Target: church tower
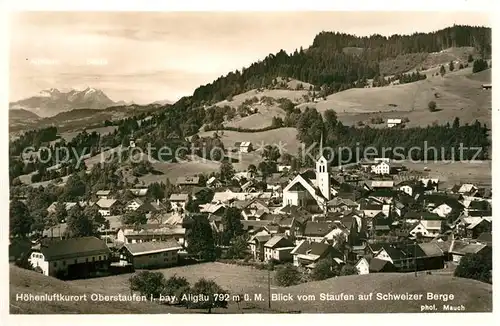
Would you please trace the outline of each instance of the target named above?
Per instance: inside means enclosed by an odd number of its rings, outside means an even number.
[[[316,179],[317,185],[322,195],[328,200],[330,200],[331,195],[329,169],[329,165],[327,160],[323,154],[323,134],[321,135],[319,156],[316,162]]]

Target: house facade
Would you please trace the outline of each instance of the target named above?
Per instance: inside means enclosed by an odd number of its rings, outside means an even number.
[[[64,277],[86,276],[101,271],[106,271],[109,266],[111,253],[105,242],[95,237],[83,237],[79,238],[74,238],[56,241],[52,241],[46,244],[43,242],[33,248],[29,260],[35,269],[47,276]]]
[[[283,236],[275,235],[264,244],[264,260],[269,261],[273,259],[280,261],[292,261],[292,257],[291,252],[295,247],[292,241]]]
[[[359,259],[357,263],[356,262],[355,267],[357,270],[359,275],[364,275],[369,274],[369,264],[366,258],[362,257],[364,258]]]
[[[165,241],[134,243],[125,244],[120,251],[120,262],[133,265],[137,269],[158,268],[177,265],[178,261],[178,252],[183,248],[178,242],[173,239]]]

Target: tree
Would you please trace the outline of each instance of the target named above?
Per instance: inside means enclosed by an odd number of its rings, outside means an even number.
[[[250,164],[247,169],[247,171],[252,173],[256,173],[257,169],[257,168],[254,164]]]
[[[428,104],[428,108],[430,112],[435,112],[437,110],[437,106],[435,101],[430,101]]]
[[[87,207],[83,210],[80,205],[76,205],[70,209],[68,213],[66,233],[68,237],[74,237],[97,236],[101,227],[109,227],[109,223],[98,211],[97,207]]]
[[[176,274],[165,281],[164,288],[164,294],[170,296],[174,296],[178,299],[177,304],[185,303],[187,301],[182,299],[184,295],[189,293],[190,289],[190,284],[185,277],[178,277]]]
[[[212,229],[206,216],[202,214],[198,214],[191,216],[191,223],[187,228],[186,235],[186,241],[189,245],[187,246],[187,250],[190,255],[194,255],[200,259],[209,261],[215,259],[215,244]]]
[[[491,251],[487,249],[482,252],[475,254],[468,254],[461,258],[460,262],[455,271],[453,276],[457,277],[468,278],[477,280],[488,283],[491,283],[492,260]]]
[[[473,66],[472,72],[475,73],[488,69],[488,65],[487,61],[482,59],[479,59],[474,61]]]
[[[353,265],[347,264],[341,268],[339,275],[342,276],[353,275],[357,275],[358,273],[358,271]]]
[[[439,72],[442,77],[445,75],[446,71],[445,67],[442,65],[441,64],[440,70]]]
[[[137,211],[130,211],[126,213],[122,216],[122,224],[127,225],[142,225],[147,223],[147,218],[145,214],[136,210]]]
[[[234,238],[231,244],[226,253],[226,258],[231,259],[242,259],[246,257],[247,255],[247,238],[244,236],[239,236],[235,238]]]
[[[159,272],[142,271],[135,274],[129,278],[130,288],[131,291],[136,291],[140,293],[140,295],[155,299],[159,298],[160,294],[163,294],[165,290],[165,285],[166,281],[163,273]]]
[[[276,162],[279,158],[281,154],[280,155],[280,151],[278,147],[269,145],[266,145],[263,150],[262,155],[263,158],[267,160]]]
[[[220,176],[222,181],[226,181],[227,182],[231,180],[234,176],[235,175],[235,171],[233,165],[229,162],[223,162],[220,167]]]
[[[273,173],[275,173],[277,170],[277,166],[276,162],[272,161],[263,161],[258,164],[258,169],[264,177],[266,177]]]
[[[451,73],[454,69],[454,63],[452,59],[449,64],[449,70]]]
[[[234,237],[239,236],[243,234],[243,226],[241,222],[241,210],[235,207],[227,207],[222,218],[222,224],[223,228],[222,235],[222,245],[229,245],[231,241]]]
[[[82,179],[80,177],[78,173],[73,173],[68,179],[65,185],[64,190],[63,197],[66,201],[70,201],[77,200],[85,195],[86,190],[86,186]]]
[[[65,222],[66,219],[68,215],[68,213],[66,209],[66,204],[65,206],[64,202],[58,201],[56,204],[54,213],[55,217],[59,223]]]
[[[454,129],[458,129],[460,126],[460,120],[457,116],[454,120],[452,127]]]
[[[317,281],[322,280],[333,277],[338,275],[338,273],[334,267],[333,263],[331,259],[325,258],[327,259],[323,259],[319,260],[315,267],[312,271],[311,276],[312,279]]]
[[[281,265],[278,269],[275,275],[275,279],[278,285],[281,286],[285,287],[299,284],[301,279],[301,277],[300,273],[296,267],[290,264],[286,264],[282,266]]]
[[[190,292],[193,296],[203,296],[204,300],[199,300],[198,302],[190,301],[188,303],[188,308],[203,309],[208,309],[208,313],[211,313],[212,309],[217,308],[227,308],[228,304],[228,293],[221,288],[215,281],[201,278],[194,284]]]
[[[30,213],[27,206],[22,202],[18,200],[14,200],[10,203],[9,220],[9,225],[10,235],[13,237],[26,237],[30,233],[33,222],[33,218]]]

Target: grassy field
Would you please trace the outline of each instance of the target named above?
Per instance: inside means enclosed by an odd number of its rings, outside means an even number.
[[[353,313],[368,312],[375,313],[398,312],[418,312],[423,304],[436,304],[436,309],[441,310],[443,304],[464,305],[467,312],[484,312],[492,310],[492,289],[491,285],[472,280],[456,278],[448,275],[420,275],[416,277],[412,274],[376,274],[341,277],[318,282],[310,282],[286,288],[276,286],[273,281],[274,275],[271,271],[271,294],[290,294],[294,300],[290,302],[272,300],[270,312],[335,313]],[[195,312],[176,307],[169,307],[146,303],[85,303],[81,304],[56,302],[52,303],[34,304],[15,301],[15,293],[30,293],[34,294],[51,293],[76,294],[90,293],[117,294],[130,295],[128,280],[132,273],[108,277],[64,282],[30,272],[11,267],[10,273],[11,277],[10,283],[11,313],[159,313],[164,312],[178,313]],[[268,272],[244,266],[228,265],[220,263],[207,263],[159,270],[168,278],[174,275],[186,277],[191,284],[201,278],[212,279],[231,294],[247,294],[253,299],[239,304],[231,302],[228,309],[216,309],[215,313],[251,313],[266,312],[268,303]],[[404,294],[402,293],[425,294],[421,300],[413,301],[386,301],[376,300],[376,293]],[[355,295],[355,300],[329,301],[321,301],[320,293]],[[454,299],[446,302],[427,300],[426,295],[427,291],[437,294],[454,294]],[[359,300],[358,295],[374,293],[372,299],[367,301]],[[308,302],[300,302],[297,295],[315,296]],[[260,294],[262,299],[255,298],[253,294]]]
[[[492,161],[456,162],[408,162],[406,161],[402,163],[409,169],[422,172],[423,176],[434,178],[439,178],[440,182],[442,182],[439,187],[448,188],[456,184],[471,183],[478,185],[487,186],[492,186]],[[431,171],[425,172],[423,171],[426,166]]]
[[[89,133],[95,132],[94,131],[102,136],[113,132],[118,128],[115,126],[108,126],[106,127],[101,127],[97,128],[87,129],[87,133]],[[62,132],[61,134],[61,138],[66,139],[64,140],[68,142],[70,141],[80,133],[83,131],[81,130],[73,130],[75,131],[70,131]]]

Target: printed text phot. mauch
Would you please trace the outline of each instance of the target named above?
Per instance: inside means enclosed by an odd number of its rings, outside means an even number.
[[[208,12],[119,12],[20,11],[10,14],[9,105],[9,314],[164,314],[407,313],[492,312],[492,33],[488,14],[460,12]]]

